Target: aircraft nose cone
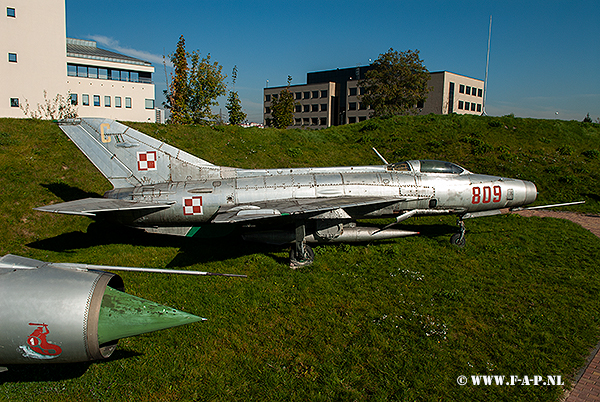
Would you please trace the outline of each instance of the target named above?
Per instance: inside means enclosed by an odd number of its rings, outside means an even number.
[[[110,341],[194,322],[202,321],[205,319],[147,300],[107,287],[103,297],[98,320],[98,343],[102,344]]]
[[[528,181],[524,181],[526,191],[526,195],[525,199],[524,204],[525,205],[532,203],[536,200],[538,192],[536,187],[534,183]]]

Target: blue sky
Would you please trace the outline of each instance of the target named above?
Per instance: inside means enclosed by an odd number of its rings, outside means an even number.
[[[293,77],[292,84],[305,84],[307,72],[366,65],[390,48],[400,51],[418,49],[427,69],[432,72],[445,70],[484,80],[490,15],[493,19],[486,109],[489,115],[513,114],[520,117],[572,119],[581,121],[588,112],[594,120],[600,116],[600,1],[454,1],[332,1],[328,0],[278,1],[221,0],[217,1],[106,1],[101,3],[66,0],[68,37],[97,40],[98,46],[154,62],[157,106],[162,104],[166,84],[162,55],[174,52],[179,36],[184,34],[187,51],[197,50],[222,65],[227,76],[228,90],[232,88],[230,78],[234,64],[238,67],[237,91],[250,121],[262,122],[262,92],[268,79],[270,86],[284,86],[289,74]],[[221,99],[220,107],[226,115],[225,99]]]

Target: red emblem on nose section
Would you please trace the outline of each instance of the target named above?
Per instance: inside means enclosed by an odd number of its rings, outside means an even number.
[[[37,327],[29,336],[27,340],[28,346],[34,351],[42,355],[47,356],[57,356],[62,353],[62,349],[57,345],[48,342],[46,338],[49,333],[48,324],[30,323],[28,324]]]

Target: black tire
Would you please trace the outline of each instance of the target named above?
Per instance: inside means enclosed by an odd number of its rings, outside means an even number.
[[[465,246],[466,242],[466,240],[465,236],[464,236],[459,233],[456,233],[452,235],[450,241],[451,244],[461,248]]]

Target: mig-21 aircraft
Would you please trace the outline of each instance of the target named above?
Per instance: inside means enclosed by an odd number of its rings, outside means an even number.
[[[453,163],[433,160],[413,160],[397,163],[388,163],[380,156],[385,164],[376,166],[256,169],[245,169],[217,166],[113,120],[100,118],[82,118],[59,121],[59,127],[115,187],[104,194],[104,198],[88,198],[35,208],[41,211],[78,215],[107,220],[142,229],[148,232],[193,237],[208,226],[223,225],[238,225],[255,228],[244,235],[244,239],[277,244],[293,243],[290,253],[290,266],[295,267],[311,263],[315,257],[309,243],[356,242],[402,237],[419,233],[391,227],[414,216],[454,214],[458,216],[459,231],[450,238],[455,245],[465,245],[465,230],[464,219],[499,214],[501,209],[522,207],[536,200],[537,187],[529,181],[473,173]],[[395,222],[382,228],[357,225],[356,219],[396,217]]]

